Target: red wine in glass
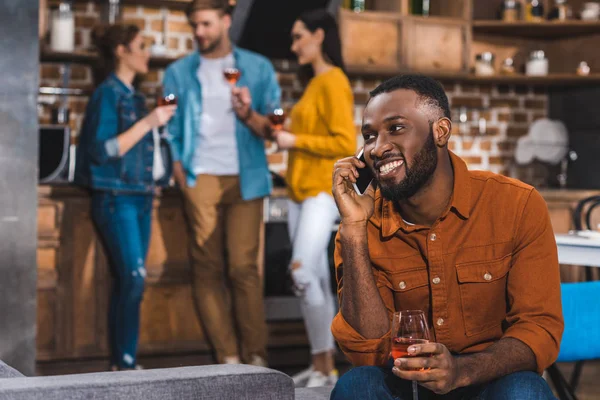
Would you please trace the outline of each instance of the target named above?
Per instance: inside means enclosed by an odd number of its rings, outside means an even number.
[[[159,96],[157,99],[157,106],[177,105],[177,97],[173,94],[168,94],[163,96]]]
[[[241,71],[236,68],[225,68],[223,71],[224,76],[228,83],[233,86],[237,83],[241,76]]]
[[[279,130],[283,129],[283,125],[285,121],[286,116],[284,111],[280,108],[277,108],[267,115],[268,118],[271,124],[273,130]]]
[[[393,358],[414,357],[408,353],[408,347],[417,344],[424,344],[430,342],[430,336],[429,329],[426,317],[423,311],[417,310],[407,310],[393,313],[391,337],[391,352]],[[416,381],[412,381],[413,396],[413,400],[418,400],[418,386]],[[430,356],[432,354],[421,354],[417,357]]]
[[[409,354],[408,349],[409,346],[417,344],[425,344],[429,342],[428,340],[424,339],[416,339],[396,337],[392,339],[392,346],[391,351],[393,359],[402,358],[413,356]]]

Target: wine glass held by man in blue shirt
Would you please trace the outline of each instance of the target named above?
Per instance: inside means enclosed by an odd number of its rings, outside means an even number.
[[[136,359],[139,330],[139,313],[146,273],[145,264],[150,237],[152,205],[155,190],[168,184],[172,168],[169,145],[159,134],[158,128],[166,124],[176,111],[176,105],[159,106],[150,112],[146,109],[145,96],[134,90],[134,81],[137,75],[148,73],[149,54],[139,29],[135,25],[118,24],[98,27],[91,34],[99,53],[99,61],[95,68],[95,80],[98,84],[89,101],[79,138],[75,182],[91,191],[91,215],[109,259],[113,279],[111,302],[109,312],[109,339],[112,370],[139,369]]]

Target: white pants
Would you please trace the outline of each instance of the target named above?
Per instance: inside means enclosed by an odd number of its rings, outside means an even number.
[[[290,267],[294,282],[302,299],[301,306],[312,354],[317,354],[335,349],[334,341],[331,331],[331,325],[335,311],[335,298],[331,290],[329,265],[327,251],[332,232],[332,227],[339,215],[335,202],[332,196],[326,193],[321,193],[315,197],[308,198],[300,204],[289,200],[288,207],[288,224],[290,237],[293,247],[292,259]]]

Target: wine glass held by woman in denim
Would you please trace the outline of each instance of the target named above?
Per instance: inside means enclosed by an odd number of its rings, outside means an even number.
[[[139,331],[139,310],[144,288],[145,264],[150,235],[152,204],[155,191],[169,182],[171,171],[171,159],[168,143],[160,136],[158,128],[166,124],[175,111],[176,105],[161,106],[148,113],[144,96],[135,91],[133,84],[135,77],[148,71],[149,54],[145,46],[143,37],[136,26],[119,24],[96,28],[92,35],[100,55],[99,66],[95,75],[97,86],[89,101],[79,138],[75,182],[91,191],[91,215],[110,262],[113,281],[109,315],[109,335],[112,370],[140,368],[136,363],[136,356]]]

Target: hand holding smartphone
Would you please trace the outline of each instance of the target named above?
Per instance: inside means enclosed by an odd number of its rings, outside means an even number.
[[[362,149],[356,157],[365,164],[365,167],[358,169],[359,176],[353,184],[354,189],[359,195],[363,195],[373,181],[374,177],[370,168],[366,164],[364,153],[364,149]]]

